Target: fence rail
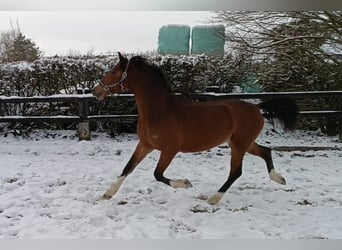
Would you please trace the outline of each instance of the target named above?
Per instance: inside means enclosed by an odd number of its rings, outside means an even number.
[[[78,103],[79,107],[79,113],[76,115],[65,116],[61,115],[53,116],[0,116],[0,122],[15,122],[20,123],[43,122],[79,122],[79,128],[83,128],[84,131],[79,131],[80,139],[90,139],[89,122],[92,121],[114,121],[120,119],[137,119],[138,115],[127,114],[101,115],[90,115],[89,103],[96,101],[96,98],[90,94],[78,94],[76,95],[61,95],[45,96],[23,97],[10,97],[0,96],[0,111],[2,108],[3,104],[38,103],[44,103],[67,102]],[[274,97],[285,96],[290,97],[295,99],[311,97],[317,98],[320,97],[342,97],[342,91],[308,91],[306,92],[278,92],[256,93],[198,93],[191,95],[192,98],[203,101],[207,100],[238,99],[265,99]],[[299,115],[302,117],[342,117],[342,107],[337,110],[310,110],[300,111]],[[122,94],[116,98],[134,98],[133,94]]]

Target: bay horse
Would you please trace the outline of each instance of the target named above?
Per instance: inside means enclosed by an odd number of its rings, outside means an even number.
[[[137,133],[139,141],[133,154],[118,178],[104,194],[101,199],[110,199],[119,189],[125,179],[145,157],[153,150],[160,150],[160,157],[154,172],[155,179],[174,188],[188,188],[193,186],[188,179],[170,179],[164,176],[164,172],[178,152],[193,152],[204,151],[224,143],[229,143],[231,150],[230,172],[228,178],[218,191],[207,199],[208,204],[217,204],[231,185],[242,175],[242,161],[246,152],[259,157],[265,160],[270,179],[280,184],[286,184],[285,179],[275,171],[273,164],[270,148],[259,145],[255,142],[264,125],[264,118],[271,120],[276,118],[283,124],[285,129],[294,129],[298,112],[297,105],[291,99],[283,97],[267,100],[256,105],[238,100],[233,99],[216,101],[198,102],[173,94],[165,76],[158,66],[150,62],[145,58],[138,56],[128,59],[119,53],[119,61],[116,66],[103,77],[93,88],[93,95],[101,100],[110,95],[117,95],[129,89],[135,96],[139,118],[138,117]]]

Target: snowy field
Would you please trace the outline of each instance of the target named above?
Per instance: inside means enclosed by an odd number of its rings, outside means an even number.
[[[287,180],[287,185],[283,186],[270,181],[263,160],[247,154],[244,161],[243,176],[235,182],[218,205],[212,206],[206,203],[201,197],[215,193],[227,178],[230,155],[230,148],[222,146],[209,151],[195,154],[178,154],[166,172],[166,176],[173,178],[187,178],[193,183],[193,188],[176,190],[156,181],[153,176],[153,171],[158,159],[158,151],[151,153],[126,180],[119,192],[110,201],[96,201],[121,172],[129,158],[137,142],[136,135],[121,135],[113,139],[104,134],[93,134],[92,141],[78,141],[74,131],[36,131],[26,138],[0,134],[0,238],[155,238],[168,238],[172,239],[185,238],[218,238],[222,239],[251,238],[319,239],[324,238],[342,238],[342,144],[334,137],[326,137],[318,133],[296,131],[287,135],[267,128],[257,141],[270,147],[285,146],[330,147],[330,149],[299,151],[272,151],[276,170]]]

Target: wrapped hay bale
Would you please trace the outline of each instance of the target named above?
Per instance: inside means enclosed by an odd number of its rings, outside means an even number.
[[[159,31],[158,42],[158,53],[163,55],[167,54],[180,55],[188,55],[189,53],[190,30],[191,30],[190,26],[184,25],[166,25],[161,27]]]
[[[224,56],[225,32],[225,27],[222,25],[200,25],[192,27],[192,39],[191,54],[204,54],[216,56]]]

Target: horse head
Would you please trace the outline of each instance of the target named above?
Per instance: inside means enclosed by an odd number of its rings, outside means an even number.
[[[115,96],[121,94],[127,87],[127,83],[126,81],[128,68],[130,64],[130,61],[119,53],[118,52],[119,58],[119,62],[115,65],[113,69],[106,73],[102,80],[99,80],[97,84],[94,86],[93,91],[93,95],[97,97],[99,100],[103,100],[107,96],[111,95]]]

